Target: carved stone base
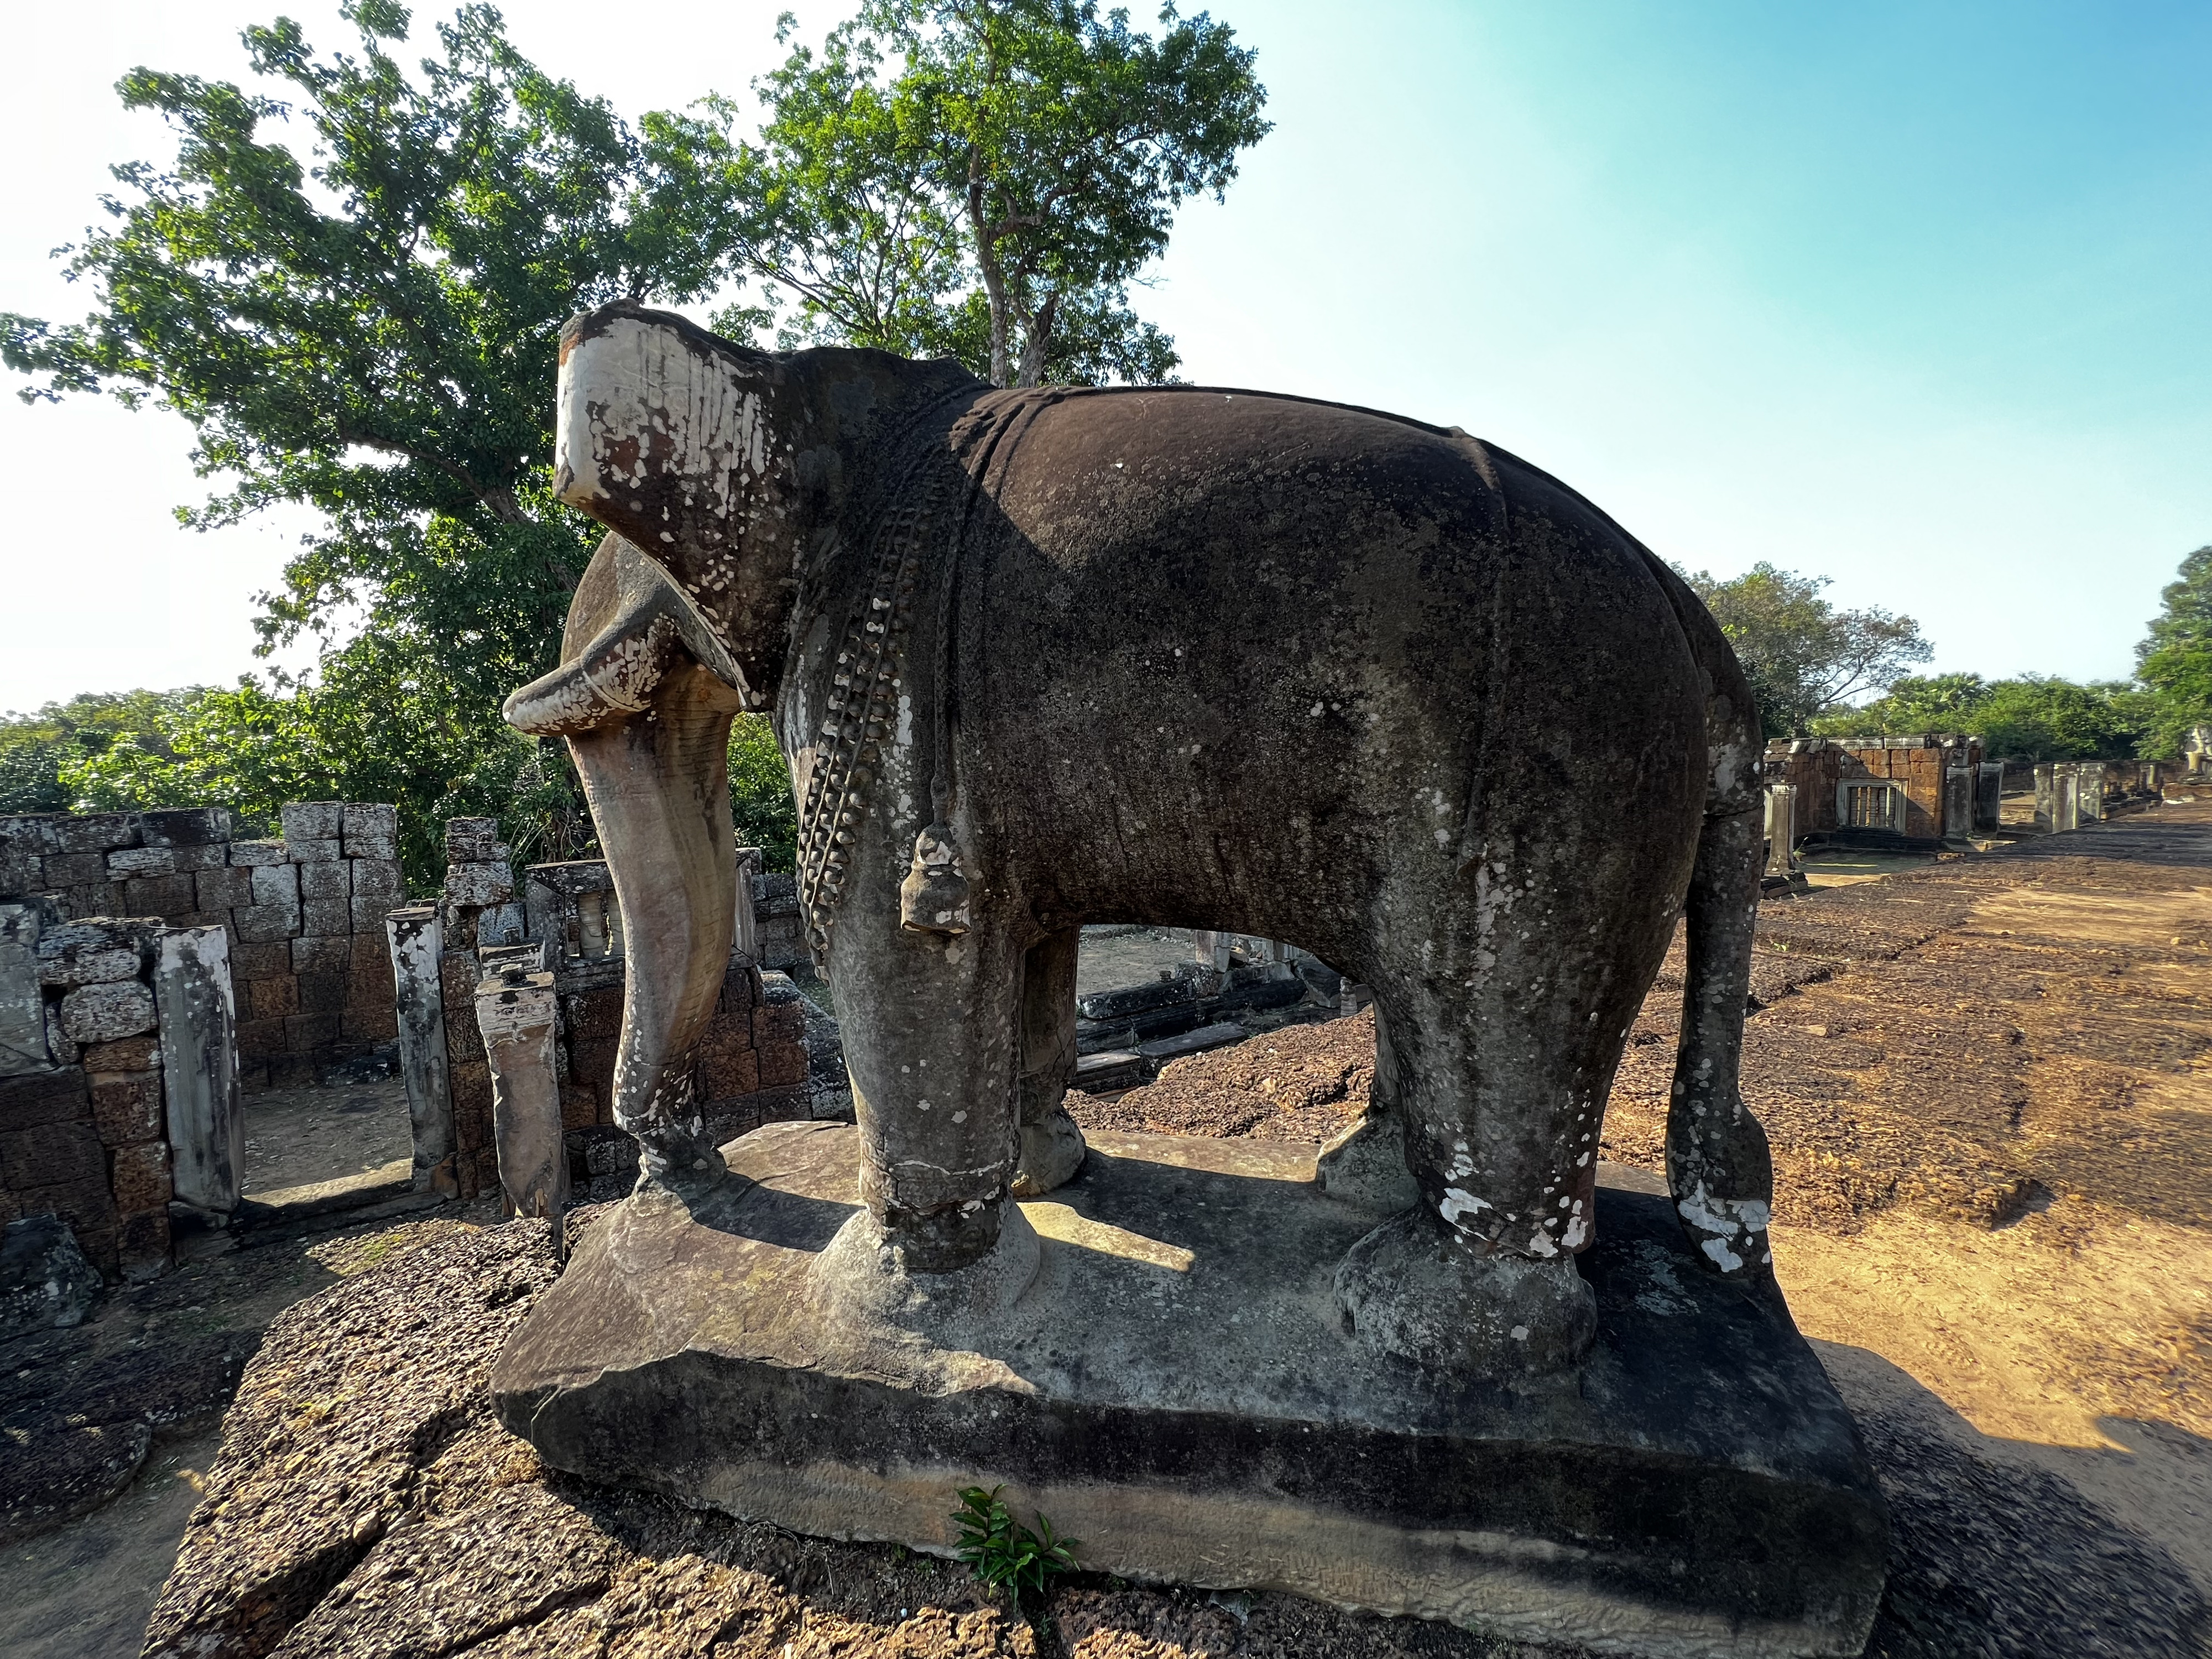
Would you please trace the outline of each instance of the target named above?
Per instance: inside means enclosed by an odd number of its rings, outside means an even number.
[[[1701,1271],[1665,1204],[1632,1171],[1601,1177],[1598,1243],[1580,1260],[1599,1308],[1596,1340],[1579,1367],[1517,1385],[1450,1379],[1370,1352],[1345,1331],[1331,1291],[1338,1261],[1375,1218],[1321,1195],[1310,1151],[1279,1143],[1098,1133],[1076,1179],[1023,1210],[1042,1243],[1036,1275],[1009,1310],[962,1324],[959,1346],[941,1345],[890,1301],[823,1297],[817,1260],[854,1213],[858,1133],[841,1125],[769,1125],[724,1149],[732,1176],[690,1207],[666,1194],[641,1194],[599,1221],[499,1360],[491,1383],[501,1419],[551,1466],[820,1534],[950,1550],[956,1488],[1000,1485],[1024,1519],[1040,1510],[1080,1542],[1081,1565],[1134,1579],[1285,1589],[1335,1604],[1436,1619],[1500,1634],[1639,1655],[1857,1655],[1886,1576],[1887,1516],[1853,1424],[1782,1306]]]

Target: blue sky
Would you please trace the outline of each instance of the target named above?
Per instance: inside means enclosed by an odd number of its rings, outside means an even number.
[[[1178,337],[1188,378],[1341,398],[1464,426],[1572,483],[1668,558],[1727,574],[1761,560],[1833,579],[1832,598],[1912,613],[1936,647],[1936,668],[2118,678],[2181,556],[2212,538],[2212,6],[2149,4],[1324,3],[1231,0],[1215,9],[1257,49],[1276,126],[1222,204],[1190,207],[1143,309]],[[81,626],[15,629],[0,660],[0,708],[93,690],[223,680],[251,667],[251,593],[273,581],[297,521],[203,537],[175,529],[166,509],[197,495],[179,422],[86,404],[28,410],[6,402],[0,432],[21,480],[5,583],[16,616],[77,606]],[[61,316],[82,308],[44,257],[88,221],[109,161],[165,154],[159,122],[117,112],[109,87],[134,63],[238,76],[237,27],[280,8],[208,0],[185,6],[109,2],[19,23],[16,62],[40,65],[0,116],[15,169],[0,232],[0,308]],[[774,5],[631,0],[611,39],[604,9],[543,0],[507,8],[523,50],[633,115],[715,88],[737,93],[771,60]],[[289,4],[319,46],[345,41],[331,4]],[[813,4],[799,13],[817,30],[847,8]]]

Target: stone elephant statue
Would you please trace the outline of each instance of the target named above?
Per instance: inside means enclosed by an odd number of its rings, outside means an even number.
[[[687,1091],[729,945],[734,881],[723,756],[737,711],[771,714],[800,804],[799,889],[811,937],[836,988],[862,1140],[866,1207],[833,1247],[859,1304],[984,1305],[1019,1295],[1038,1246],[1010,1194],[1066,1180],[1085,1154],[1060,1102],[1072,1071],[1078,931],[1091,921],[1239,929],[1296,943],[1374,988],[1378,1050],[1370,1112],[1320,1159],[1326,1189],[1379,1218],[1336,1273],[1338,1313],[1374,1349],[1480,1373],[1570,1364],[1594,1329],[1594,1302],[1572,1260],[1591,1241],[1601,1119],[1627,1033],[1686,909],[1690,971],[1668,1137],[1668,1178],[1680,1220],[1718,1273],[1765,1275],[1771,1164],[1736,1084],[1761,849],[1759,724],[1743,673],[1708,612],[1663,563],[1572,489],[1458,430],[1297,398],[1193,387],[994,390],[955,365],[836,348],[771,355],[724,341],[675,316],[617,304],[573,319],[562,339],[556,490],[611,529],[574,598],[560,667],[508,700],[512,724],[572,742],[626,918],[629,970],[616,1115],[643,1145],[643,1182],[687,1195],[722,1173]]]

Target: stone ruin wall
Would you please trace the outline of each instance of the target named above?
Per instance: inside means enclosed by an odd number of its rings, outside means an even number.
[[[1768,782],[1790,784],[1797,788],[1796,831],[1800,836],[1832,831],[1839,828],[1838,785],[1853,781],[1885,781],[1900,786],[1905,802],[1905,820],[1899,831],[1908,837],[1933,840],[1945,836],[1944,793],[1948,771],[1966,767],[1978,779],[1983,753],[1978,738],[1934,735],[1908,738],[1778,740],[1770,745],[1766,754]]]
[[[0,901],[46,898],[61,919],[141,918],[173,927],[222,927],[227,935],[236,1000],[239,1085],[246,1091],[312,1085],[319,1068],[374,1048],[395,1036],[392,981],[383,917],[404,898],[396,846],[396,809],[388,805],[305,802],[282,806],[280,839],[234,840],[229,811],[221,807],[95,815],[40,814],[0,817]]]
[[[557,1011],[555,1050],[562,1121],[577,1183],[635,1174],[636,1147],[614,1124],[612,1091],[626,980],[620,914],[604,860],[580,860],[527,866],[518,881],[492,819],[457,819],[447,825],[448,871],[437,917],[442,937],[437,993],[442,1009],[454,1146],[453,1182],[463,1198],[500,1190],[492,1125],[492,1076],[477,1015],[477,1000],[488,975],[518,956],[551,970]],[[741,927],[702,1052],[695,1088],[708,1124],[726,1139],[770,1121],[811,1117],[817,1109],[810,1079],[807,1012],[799,992],[775,966],[794,958],[781,949],[763,960],[788,931],[796,944],[796,898],[777,904],[778,878],[757,878],[757,853],[740,848],[756,933],[749,939]]]

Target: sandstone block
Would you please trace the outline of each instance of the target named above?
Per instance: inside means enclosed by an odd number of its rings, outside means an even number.
[[[251,1021],[274,1021],[300,1012],[298,977],[289,974],[279,976],[246,982],[245,1018]]]
[[[389,1006],[381,1007],[353,1006],[347,1007],[341,1015],[341,1037],[346,1041],[380,1043],[390,1040],[399,1035],[396,1008]]]
[[[807,1054],[803,1042],[781,1041],[760,1045],[757,1051],[760,1089],[788,1087],[805,1083],[808,1074]]]
[[[398,842],[395,836],[349,835],[343,839],[342,848],[344,857],[349,860],[393,860],[398,857]]]
[[[286,1011],[307,1013],[342,1013],[346,1005],[347,975],[343,973],[324,971],[301,974],[294,981],[298,988],[296,1010]]]
[[[301,900],[301,927],[303,936],[323,938],[349,936],[355,927],[352,902],[344,898],[312,898]],[[332,866],[312,866],[302,867],[310,869],[343,868],[343,865]]]
[[[80,1046],[64,1030],[61,1018],[60,1000],[45,1000],[42,1012],[45,1022],[46,1048],[53,1064],[75,1067]]]
[[[228,867],[228,846],[221,842],[170,848],[174,871],[180,873],[196,872]]]
[[[284,1052],[285,1035],[282,1017],[270,1019],[243,1018],[237,1024],[235,1034],[238,1049],[241,1057],[264,1062]]]
[[[286,843],[289,862],[299,865],[340,861],[342,856],[342,842],[337,837],[323,838],[310,838],[287,839]]]
[[[234,932],[241,943],[289,941],[299,931],[299,910],[296,904],[258,904],[238,908],[233,911]]]
[[[105,1187],[107,1173],[105,1151],[94,1126],[88,1121],[66,1121],[0,1133],[0,1180],[16,1190],[76,1186],[93,1182]]]
[[[504,863],[473,862],[449,864],[446,875],[445,896],[450,905],[484,908],[504,904],[513,898],[514,890],[511,868]]]
[[[72,1042],[82,1044],[105,1042],[154,1030],[155,1021],[152,992],[143,984],[135,980],[81,985],[69,991],[60,1002],[60,1018],[63,1031]]]
[[[259,867],[285,864],[289,861],[285,842],[281,840],[252,840],[230,842],[228,861],[234,867]]]
[[[65,853],[102,854],[141,844],[141,830],[137,816],[131,814],[64,815],[53,825],[54,850]]]
[[[64,890],[64,905],[70,916],[81,919],[117,917],[130,914],[125,902],[124,884],[104,880],[71,885]]]
[[[298,890],[302,899],[326,899],[348,900],[351,896],[350,866],[346,860],[331,863],[316,863],[296,866]]]
[[[233,942],[230,953],[230,966],[234,982],[275,976],[293,970],[297,964],[297,940],[282,939],[249,944]]]
[[[796,1000],[767,1003],[752,1010],[751,1026],[755,1045],[764,1048],[779,1043],[803,1042],[805,1030],[805,1013]]]
[[[335,1013],[294,1013],[285,1018],[287,1050],[294,1054],[308,1054],[329,1048],[340,1040],[339,1017]]]
[[[34,1129],[51,1125],[88,1121],[90,1114],[87,1075],[72,1066],[0,1079],[0,1133]]]
[[[96,853],[51,854],[43,860],[42,876],[49,886],[64,888],[107,881],[106,855]]]
[[[58,813],[0,815],[0,847],[40,857],[63,851],[58,828],[68,815]]]
[[[131,878],[124,882],[124,902],[130,914],[166,919],[182,915],[196,908],[194,876],[171,874]]]
[[[387,908],[398,906],[405,893],[401,867],[395,857],[363,857],[351,859],[351,896],[357,898],[374,898],[386,901]]]
[[[48,925],[50,912],[43,903],[0,903],[0,1078],[45,1071],[52,1063],[45,1033],[45,994],[39,969],[38,945],[41,932]]]
[[[289,845],[309,840],[336,840],[343,832],[343,804],[333,801],[287,803],[280,807],[280,821],[283,837]]]
[[[159,1141],[149,1144],[116,1148],[112,1153],[112,1187],[117,1211],[123,1216],[159,1209],[167,1205],[172,1194],[168,1148]]]
[[[81,1052],[79,1062],[88,1077],[128,1076],[159,1069],[161,1064],[158,1037],[149,1033],[88,1046]]]
[[[497,820],[488,817],[448,819],[446,826],[445,844],[449,863],[478,863],[493,861],[498,840]]]
[[[201,808],[156,810],[138,814],[143,843],[149,847],[196,847],[228,842],[232,836],[232,820],[228,807],[204,807]]]
[[[354,959],[350,937],[307,934],[289,942],[289,964],[295,972],[343,972],[349,970]]]
[[[447,1013],[445,1024],[450,1060],[454,1062],[483,1058],[481,1040],[473,1015],[473,989],[478,975],[473,951],[447,949],[440,960],[440,1000]]]
[[[203,910],[227,909],[253,903],[250,868],[228,866],[200,872],[194,876],[195,899]]]
[[[254,903],[258,905],[293,904],[301,896],[296,868],[288,865],[257,866],[251,872],[251,884]]]
[[[230,1212],[241,1200],[245,1157],[244,1120],[236,1074],[234,985],[230,976],[227,935],[220,928],[168,931],[160,936],[154,974],[164,1060],[163,1120],[173,1159],[170,1173],[177,1198],[204,1211]]]
[[[106,872],[111,878],[121,879],[131,877],[167,875],[175,873],[176,863],[173,850],[164,847],[143,847],[122,849],[108,854],[106,858]]]
[[[752,1093],[763,1085],[758,1054],[749,1047],[722,1046],[708,1048],[698,1066],[697,1089],[700,1099],[713,1100]]]
[[[612,1039],[619,1035],[623,1016],[623,990],[617,983],[572,995],[566,999],[563,1012],[565,1028],[573,1039],[585,1040]]]
[[[118,1078],[94,1082],[90,1089],[94,1125],[102,1141],[111,1147],[120,1147],[161,1139],[163,1127],[161,1074],[157,1071],[131,1078]]]
[[[41,856],[0,844],[0,898],[11,898],[45,890],[47,885]]]
[[[64,988],[137,978],[145,968],[149,924],[135,919],[100,919],[72,921],[44,929],[38,940],[39,977],[44,985]]]
[[[346,803],[342,809],[341,834],[347,837],[363,836],[392,837],[397,836],[398,825],[396,805],[379,803]]]
[[[398,907],[397,901],[385,897],[356,897],[350,902],[349,916],[352,933],[356,936],[371,936],[382,927],[391,910]]]

